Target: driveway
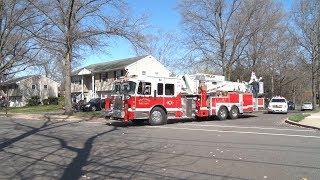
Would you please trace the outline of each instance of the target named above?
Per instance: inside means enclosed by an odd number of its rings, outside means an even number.
[[[0,126],[0,135],[1,139],[0,150],[0,177],[7,179],[26,179],[30,178],[47,179],[120,179],[304,179],[320,179],[320,135],[319,131],[300,128],[284,124],[283,120],[288,115],[273,115],[258,113],[257,114],[236,120],[198,122],[194,121],[175,122],[164,126],[140,126],[126,125],[113,121],[106,123],[96,122],[92,123],[79,121],[67,122],[57,122],[53,119],[37,121],[5,118],[1,117]]]

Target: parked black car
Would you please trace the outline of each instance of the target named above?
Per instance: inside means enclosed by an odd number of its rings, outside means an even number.
[[[9,106],[9,102],[8,101],[7,102],[5,98],[1,98],[0,101],[0,108],[8,107]]]
[[[72,106],[73,106],[74,111],[79,112],[77,111],[82,111],[84,106],[84,104],[86,104],[84,100],[80,100],[79,102],[74,102]]]
[[[95,98],[93,99],[92,99],[87,103],[84,104],[81,109],[84,111],[99,111],[103,109],[104,107],[104,99],[99,98]]]
[[[289,101],[287,102],[288,106],[288,110],[295,110],[295,103],[291,101]]]

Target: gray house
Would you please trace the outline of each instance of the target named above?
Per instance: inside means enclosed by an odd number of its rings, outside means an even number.
[[[86,99],[87,101],[93,98],[99,97],[103,98],[110,93],[112,89],[114,80],[119,77],[126,75],[149,76],[159,76],[166,77],[170,76],[171,72],[162,64],[149,54],[145,56],[141,56],[118,60],[95,64],[90,65],[77,70],[73,72],[72,76],[71,91],[73,96],[77,101]]]
[[[40,100],[46,99],[49,97],[58,97],[58,89],[59,83],[56,82],[44,76],[38,75],[35,75],[31,76],[26,76],[13,79],[3,82],[0,83],[0,91],[2,91],[2,95],[4,94],[8,97],[9,101],[11,107],[19,107],[24,106],[27,104],[27,100],[31,98],[31,96],[40,96]]]

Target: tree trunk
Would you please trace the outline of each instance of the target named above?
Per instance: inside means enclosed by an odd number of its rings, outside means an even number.
[[[316,82],[315,80],[316,74],[314,71],[314,67],[312,67],[312,79],[311,77],[312,81],[311,84],[312,82],[312,102],[315,107],[316,103],[316,92],[315,94],[316,90],[316,86],[315,88],[316,84],[315,86]]]
[[[72,57],[71,53],[72,53],[69,49],[67,53],[66,52],[65,63],[65,85],[64,83],[65,89],[65,114],[71,115],[73,112],[72,108],[71,93],[71,63]]]
[[[271,99],[273,97],[274,93],[274,78],[272,74],[271,79]]]
[[[230,81],[231,79],[231,67],[226,67],[225,70],[225,75],[224,73],[226,80]]]
[[[66,48],[65,65],[65,114],[71,115],[73,112],[72,106],[71,91],[71,67],[73,48],[73,44],[74,42],[72,36],[74,31],[73,20],[72,18],[74,14],[73,13],[74,4],[75,0],[71,0],[70,3],[68,17],[67,29],[66,40],[67,44]]]

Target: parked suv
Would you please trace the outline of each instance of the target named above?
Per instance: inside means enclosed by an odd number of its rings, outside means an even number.
[[[287,101],[284,97],[279,97],[279,96],[277,97],[273,97],[270,101],[267,109],[268,111],[268,113],[282,113],[287,114],[288,110],[288,106]]]

